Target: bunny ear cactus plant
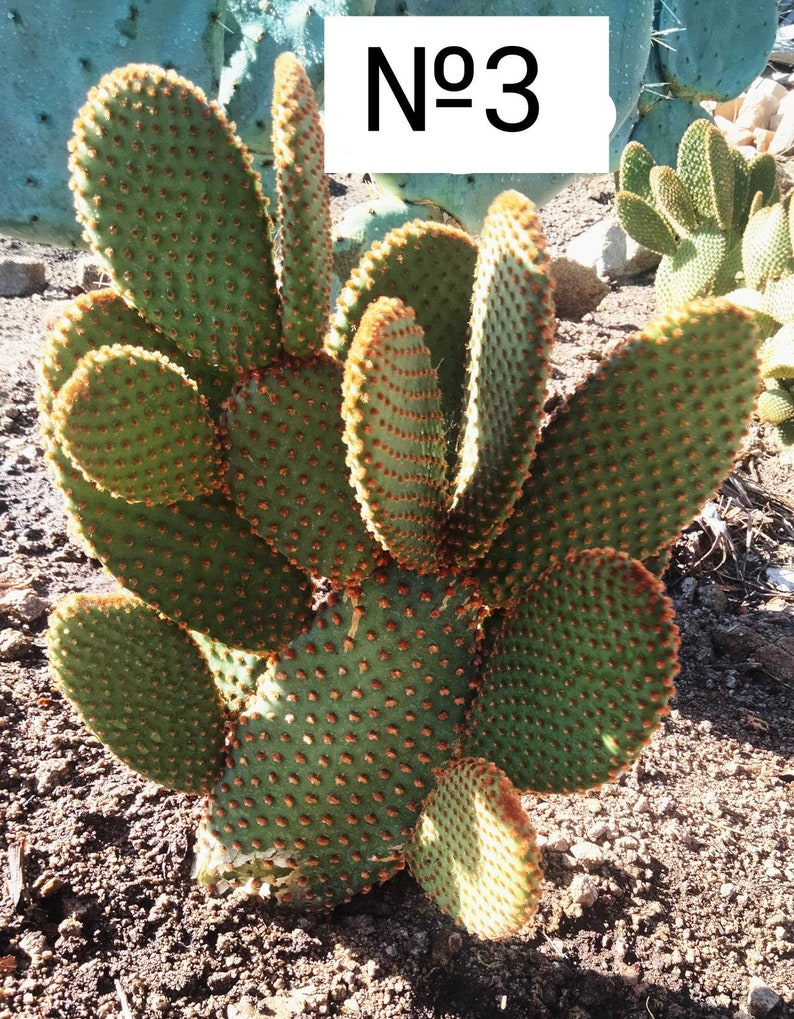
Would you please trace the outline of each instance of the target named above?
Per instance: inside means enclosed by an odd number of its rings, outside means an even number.
[[[106,746],[141,774],[206,800],[198,838],[197,877],[207,886],[241,885],[304,909],[330,908],[407,866],[441,908],[480,937],[506,937],[527,921],[537,904],[542,871],[522,792],[571,792],[607,781],[637,756],[667,710],[676,671],[678,638],[670,602],[647,562],[671,542],[728,470],[753,403],[755,332],[749,316],[726,301],[697,301],[660,319],[608,360],[543,427],[542,408],[554,319],[545,243],[532,203],[513,191],[495,198],[478,240],[449,224],[420,220],[395,229],[367,253],[345,287],[330,321],[328,188],[322,174],[322,137],[309,83],[292,55],[276,62],[277,231],[247,153],[219,109],[177,74],[147,65],[125,67],[101,80],[77,118],[70,159],[78,218],[113,279],[113,288],[78,297],[52,331],[42,363],[38,399],[46,451],[77,539],[121,582],[119,594],[69,596],[50,617],[49,656],[58,684]]]
[[[774,204],[778,196],[773,157],[761,153],[748,162],[735,150],[730,149],[720,131],[705,119],[698,119],[687,128],[679,145],[676,168],[657,165],[647,148],[632,140],[623,151],[618,172],[616,210],[621,224],[630,236],[662,257],[656,277],[657,300],[661,309],[670,309],[696,296],[724,294],[734,289],[742,269],[742,240],[751,212]]]

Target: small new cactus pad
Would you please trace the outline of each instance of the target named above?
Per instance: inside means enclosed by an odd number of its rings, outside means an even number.
[[[429,796],[407,848],[407,857],[411,870],[426,892],[442,910],[479,937],[488,939],[508,937],[525,925],[534,913],[540,896],[541,866],[533,828],[522,807],[519,793],[493,763],[481,759],[461,758],[453,761],[439,777],[437,786]]]
[[[220,698],[205,659],[186,631],[138,599],[125,594],[93,595],[74,594],[63,600],[51,617],[47,639],[49,658],[62,686],[88,727],[117,757],[144,776],[168,788],[205,794],[221,772],[225,720]]]
[[[130,502],[168,503],[210,494],[216,483],[217,442],[207,403],[198,391],[198,386],[182,369],[162,355],[123,344],[113,344],[85,354],[58,393],[51,410],[55,431],[54,441],[96,486]]]
[[[425,344],[431,352],[431,366],[437,370],[442,395],[442,411],[448,427],[448,456],[451,464],[455,450],[461,415],[461,393],[465,384],[466,362],[462,354],[468,332],[477,249],[475,241],[462,230],[449,224],[415,220],[391,231],[365,254],[342,289],[325,347],[336,357],[344,357],[367,307],[379,297],[398,298],[412,308],[423,331]]]
[[[761,375],[764,381],[765,388],[759,395],[757,409],[762,420],[774,425],[778,437],[784,446],[789,446],[794,440],[794,322],[789,321],[762,343],[759,358]]]
[[[445,424],[441,408],[441,394],[421,328],[416,324],[414,312],[397,299],[380,298],[368,307],[348,353],[343,381],[345,433],[351,477],[368,526],[383,547],[402,565],[422,573],[443,568],[444,552],[442,528],[448,507]]]
[[[320,351],[324,342],[330,311],[332,264],[330,199],[324,172],[324,139],[312,89],[305,71],[293,54],[284,52],[277,58],[273,104],[273,123],[279,218],[282,228],[280,251],[281,266],[280,271],[282,306],[282,341],[286,352],[300,355]]]
[[[582,791],[607,781],[634,759],[667,710],[677,663],[678,640],[671,607],[659,580],[639,563],[611,550],[572,552],[563,561],[552,566],[500,619],[463,746],[463,754],[486,757],[497,764],[517,787],[541,793]]]
[[[659,307],[665,311],[699,296],[724,294],[734,290],[742,270],[742,239],[756,210],[772,204],[778,196],[774,159],[765,153],[748,161],[729,147],[718,127],[701,117],[691,123],[682,136],[677,155],[676,168],[656,165],[649,151],[637,141],[630,142],[622,153],[617,181],[616,212],[623,227],[635,240],[663,256],[655,279]]]
[[[479,937],[508,937],[529,919],[538,899],[541,875],[532,827],[518,799],[527,789],[571,791],[603,783],[635,759],[667,708],[678,665],[671,603],[650,570],[730,468],[753,404],[756,331],[748,314],[726,300],[695,301],[657,320],[600,367],[546,422],[542,410],[555,319],[544,238],[532,202],[512,190],[493,199],[478,239],[449,224],[419,219],[392,230],[361,257],[330,317],[330,227],[319,118],[305,74],[292,56],[276,61],[275,109],[276,221],[272,225],[251,157],[217,108],[186,80],[145,64],[106,75],[78,117],[71,158],[76,207],[87,237],[112,270],[113,287],[71,303],[48,337],[37,394],[45,450],[75,537],[125,588],[121,595],[69,597],[53,615],[48,641],[55,680],[110,749],[142,774],[204,798],[196,876],[205,887],[242,887],[298,909],[329,909],[407,867],[444,911]],[[626,173],[649,202],[655,192],[686,226],[692,218],[680,185],[640,154]],[[715,220],[693,230],[719,233]]]

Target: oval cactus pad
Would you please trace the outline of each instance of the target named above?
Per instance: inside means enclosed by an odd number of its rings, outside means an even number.
[[[536,846],[534,831],[522,807],[519,794],[504,774],[494,765],[481,759],[464,758],[453,761],[439,776],[437,785],[428,798],[406,852],[409,867],[430,898],[445,912],[472,933],[484,939],[504,938],[513,934],[531,918],[540,897],[540,853]]]
[[[170,789],[206,794],[222,768],[225,717],[208,664],[187,631],[136,598],[125,594],[93,595],[73,594],[62,601],[51,617],[47,638],[50,662],[59,683],[88,726],[107,748],[134,770]]]
[[[207,402],[183,370],[161,354],[121,344],[116,344],[86,353],[55,398],[52,409],[55,439],[87,478],[114,496],[130,502],[169,503],[210,493],[217,484],[218,445]]]
[[[678,636],[671,601],[664,595],[662,584],[639,563],[611,550],[574,552],[546,572],[523,600],[504,615],[483,676],[483,687],[475,703],[462,752],[471,756],[483,756],[499,765],[518,788],[535,792],[575,792],[606,782],[635,759],[668,708],[678,664]]]

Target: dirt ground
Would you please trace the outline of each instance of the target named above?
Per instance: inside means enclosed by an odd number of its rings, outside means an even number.
[[[405,875],[323,918],[302,918],[238,896],[208,897],[191,880],[196,804],[135,777],[88,735],[49,679],[43,639],[47,612],[68,590],[102,589],[110,582],[67,538],[63,511],[47,477],[37,436],[33,389],[43,330],[75,291],[76,253],[0,240],[0,253],[35,254],[46,261],[50,285],[42,295],[0,301],[0,658],[0,1019],[252,1019],[301,1015],[401,1019],[648,1019],[726,1019],[742,1014],[794,1016],[794,595],[770,569],[794,569],[794,469],[759,425],[753,427],[735,471],[703,514],[680,538],[667,577],[683,636],[682,667],[674,709],[636,766],[618,781],[582,798],[527,798],[544,851],[544,901],[532,926],[506,942],[483,943],[454,928]],[[561,393],[594,368],[598,360],[654,314],[652,279],[615,287],[582,322],[560,322],[553,387]],[[542,217],[553,249],[610,211],[611,181],[603,178],[574,185],[547,206]]]

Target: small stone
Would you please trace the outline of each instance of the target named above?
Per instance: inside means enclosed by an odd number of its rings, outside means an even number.
[[[767,985],[759,977],[752,977],[749,984],[747,1001],[750,1014],[755,1017],[767,1016],[778,1006],[781,1000],[780,996]]]
[[[57,929],[61,938],[68,940],[82,938],[83,934],[83,927],[81,921],[75,916],[68,916],[59,924]]]
[[[598,899],[598,888],[593,878],[586,874],[578,874],[574,876],[569,889],[570,896],[573,903],[587,908],[591,907]]]
[[[46,287],[46,268],[43,262],[33,258],[18,256],[13,258],[0,258],[0,297],[26,297],[43,291]]]
[[[40,598],[32,591],[28,589],[22,589],[10,588],[0,594],[0,613],[4,614],[13,620],[21,624],[27,624],[37,621],[48,609],[47,602]]]
[[[593,268],[567,258],[561,257],[552,260],[550,272],[555,283],[554,298],[555,312],[558,318],[577,322],[587,313],[595,309],[609,291],[609,286],[601,279]]]
[[[723,587],[716,583],[706,583],[700,585],[698,593],[698,600],[701,606],[719,614],[726,613],[728,606],[728,601],[727,596]]]
[[[570,848],[570,841],[562,835],[558,833],[550,835],[545,847],[547,851],[557,853],[567,853]]]
[[[596,843],[584,841],[571,846],[570,851],[575,860],[587,869],[592,870],[596,869],[604,864],[604,852]]]
[[[34,649],[34,643],[32,638],[15,629],[8,628],[0,630],[0,661],[10,662],[15,661],[21,661],[30,656]]]
[[[566,251],[567,258],[593,268],[599,277],[614,280],[628,279],[657,268],[661,257],[638,244],[626,234],[615,216],[609,216],[569,242]]]

